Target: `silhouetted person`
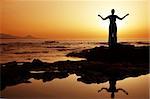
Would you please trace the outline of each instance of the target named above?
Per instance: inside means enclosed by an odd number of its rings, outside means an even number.
[[[120,88],[116,89],[116,80],[110,80],[109,83],[110,87],[109,85],[109,88],[100,88],[102,89],[97,91],[100,92],[105,89],[107,92],[111,92],[111,98],[114,99],[115,97],[115,92],[122,91],[127,95],[128,95],[128,91],[127,93],[124,89]]]
[[[123,17],[121,18],[116,15],[114,15],[115,11],[113,8],[111,11],[112,15],[110,15],[105,18],[104,19],[101,15],[97,15],[100,17],[104,20],[109,19],[110,20],[109,31],[109,42],[108,40],[109,44],[109,47],[114,47],[117,43],[117,31],[116,18],[121,20],[125,18],[125,17],[129,15],[130,14],[127,14]]]

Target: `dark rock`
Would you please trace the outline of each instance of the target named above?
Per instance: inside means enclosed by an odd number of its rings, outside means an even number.
[[[45,82],[50,81],[56,78],[60,78],[58,79],[64,78],[69,76],[69,74],[75,74],[81,77],[76,80],[89,84],[94,83],[104,83],[104,82],[112,80],[112,79],[116,81],[119,80],[123,79],[127,77],[135,77],[144,74],[148,74],[149,72],[149,65],[147,64],[132,64],[127,62],[123,63],[107,63],[105,62],[84,60],[80,61],[60,61],[52,63],[50,63],[42,62],[42,61],[38,59],[34,59],[31,63],[29,62],[21,62],[22,63],[24,64],[20,65],[16,65],[20,63],[15,61],[4,64],[1,64],[0,67],[1,76],[0,79],[0,90],[2,90],[6,88],[8,86],[13,86],[22,83],[30,83],[29,80],[31,78],[38,79],[42,79],[44,83]],[[32,73],[29,71],[46,71],[42,73]],[[105,48],[104,46],[103,50]]]
[[[48,48],[68,48],[64,46],[47,46],[49,47],[45,47]]]
[[[32,62],[32,65],[35,66],[43,66],[43,62],[42,61],[38,59],[34,59]]]
[[[134,45],[117,45],[117,46],[113,48],[112,46],[112,48],[101,46],[103,47],[96,47],[92,49],[87,49],[80,52],[74,52],[67,54],[67,56],[76,57],[86,58],[86,59],[90,61],[91,60],[96,60],[104,62],[114,62],[118,63],[121,62],[138,63],[149,63],[149,46],[137,47],[132,46]]]
[[[57,41],[45,41],[44,44],[48,44],[55,43],[60,43]]]

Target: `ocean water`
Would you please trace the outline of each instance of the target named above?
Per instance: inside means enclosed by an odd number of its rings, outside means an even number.
[[[57,41],[42,39],[33,39],[29,40],[25,39],[7,39],[0,41],[0,50],[1,56],[0,63],[5,63],[11,61],[22,61],[31,62],[34,58],[39,59],[45,62],[51,62],[63,60],[81,60],[81,58],[76,58],[66,57],[65,55],[70,52],[75,51],[79,51],[83,49],[89,48],[99,45],[95,43],[97,42],[79,41]]]
[[[111,85],[110,81],[106,81],[102,83],[95,83],[95,80],[92,82],[90,81],[93,79],[96,79],[93,73],[93,78],[90,78],[91,76],[87,79],[85,79],[92,83],[87,83],[83,82],[85,81],[78,80],[82,78],[76,74],[71,74],[67,72],[62,70],[63,71],[52,71],[54,72],[48,71],[50,72],[42,71],[30,71],[30,74],[26,75],[18,75],[13,78],[15,79],[11,79],[11,77],[7,78],[6,77],[6,82],[4,82],[5,89],[4,87],[4,89],[0,91],[0,97],[4,97],[10,99],[149,99],[149,80],[150,74],[144,75],[139,75],[134,77],[130,77],[120,80],[115,81],[115,83],[114,87],[117,89],[121,89],[120,91],[116,92],[115,93],[115,98],[111,98],[111,93],[105,90],[104,90],[99,93],[98,92],[101,88],[105,88],[108,89]],[[83,60],[82,58],[76,58],[66,57],[65,55],[73,51],[80,51],[84,49],[92,48],[100,46],[108,46],[106,41],[104,42],[88,40],[80,41],[82,40],[56,40],[56,41],[45,39],[2,39],[0,42],[0,52],[1,56],[0,59],[0,63],[4,63],[12,61],[22,62],[22,61],[26,62],[30,62],[34,59],[39,59],[45,62],[53,62],[63,60],[70,60],[74,61]],[[131,44],[137,46],[147,46],[150,44],[147,42],[122,42],[120,43],[127,44]],[[103,76],[98,76],[97,79],[103,79]],[[80,75],[84,76],[85,74],[81,72]],[[127,92],[128,94],[127,96],[123,90]]]
[[[0,52],[1,56],[0,59],[0,63],[4,63],[12,61],[17,61],[17,62],[21,61],[26,62],[30,62],[34,59],[39,59],[45,62],[51,62],[63,60],[73,60],[71,61],[83,60],[82,58],[78,58],[66,57],[65,55],[71,52],[76,51],[80,51],[84,49],[92,48],[100,46],[108,46],[107,43],[107,42],[95,40],[55,40],[55,41],[47,39],[1,39],[0,42]],[[120,43],[127,44],[132,44],[136,46],[146,46],[150,44],[147,42],[122,42]]]

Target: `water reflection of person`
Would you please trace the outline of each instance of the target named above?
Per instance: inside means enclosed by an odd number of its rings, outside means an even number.
[[[120,20],[124,19],[125,17],[129,15],[130,14],[127,14],[123,17],[121,18],[116,15],[114,15],[115,11],[113,8],[111,11],[112,15],[110,15],[105,18],[104,19],[101,15],[97,15],[100,17],[104,20],[109,19],[110,20],[109,31],[109,42],[108,40],[109,44],[110,48],[111,47],[116,45],[117,43],[117,31],[116,18]]]
[[[127,95],[128,95],[128,91],[127,93],[124,89],[120,88],[116,89],[116,80],[110,80],[109,83],[110,87],[109,85],[109,88],[100,88],[102,89],[97,91],[100,92],[103,90],[106,90],[107,92],[111,92],[111,98],[114,99],[115,97],[115,93],[120,92],[118,91],[122,91]]]

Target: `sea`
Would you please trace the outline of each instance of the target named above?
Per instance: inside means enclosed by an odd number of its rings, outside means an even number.
[[[149,99],[149,82],[150,74],[135,76],[137,77],[128,77],[124,79],[115,81],[113,89],[119,89],[115,93],[113,98],[112,93],[107,90],[104,90],[98,93],[98,90],[102,89],[107,89],[112,86],[110,85],[113,84],[109,81],[104,82],[100,83],[93,83],[96,81],[91,82],[91,79],[97,79],[95,78],[88,78],[88,80],[92,83],[83,83],[85,82],[79,80],[81,77],[76,74],[69,74],[65,72],[67,71],[58,72],[60,71],[55,71],[47,73],[44,71],[31,71],[31,73],[26,76],[18,75],[14,78],[16,79],[11,79],[11,74],[8,80],[6,77],[6,82],[1,81],[3,82],[5,87],[4,89],[0,91],[0,99],[4,99],[2,98],[8,99]],[[34,58],[35,59],[40,59],[40,60],[45,62],[52,63],[58,61],[64,61],[68,60],[75,61],[85,60],[84,58],[70,57],[66,57],[66,53],[67,54],[71,52],[78,52],[82,50],[101,46],[108,46],[107,42],[105,41],[93,40],[60,40],[38,39],[1,39],[0,44],[0,63],[5,63],[14,61],[21,62],[32,62]],[[132,42],[119,42],[123,44],[128,44],[138,46],[149,46],[149,42],[145,42],[136,41]],[[83,72],[82,76],[84,77],[85,74]],[[101,77],[98,78],[101,79]]]
[[[83,58],[71,57],[66,57],[66,53],[67,54],[71,52],[78,52],[82,50],[96,47],[103,46],[108,46],[107,42],[106,41],[92,40],[58,40],[40,39],[1,39],[0,42],[0,55],[1,55],[0,59],[0,63],[5,63],[13,61],[22,62],[30,62],[34,59],[39,59],[42,61],[46,62],[50,62],[61,61],[70,60],[74,61],[83,60]],[[137,46],[148,46],[149,44],[149,42],[139,42],[133,41],[135,42],[121,42],[119,43],[125,44],[129,44]]]

